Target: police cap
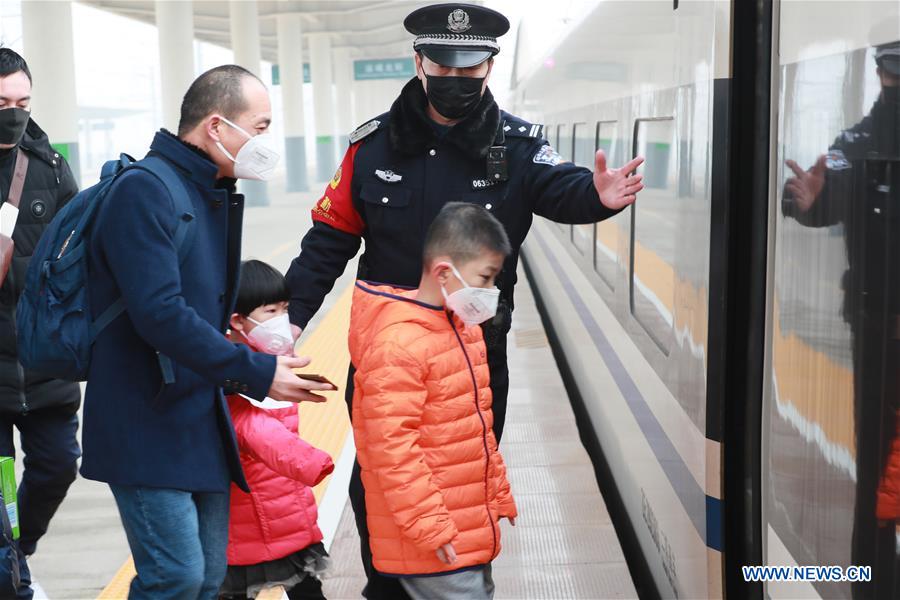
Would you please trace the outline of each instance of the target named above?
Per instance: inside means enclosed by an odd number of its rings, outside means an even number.
[[[409,14],[404,21],[405,28],[411,33],[417,36],[414,42],[414,49],[421,52],[431,60],[443,66],[461,68],[474,66],[483,62],[500,51],[497,39],[508,31],[510,26],[508,19],[498,12],[481,6],[462,3],[443,3],[424,7],[416,10]]]
[[[896,76],[900,74],[900,42],[887,43],[876,47],[875,59],[878,66]]]

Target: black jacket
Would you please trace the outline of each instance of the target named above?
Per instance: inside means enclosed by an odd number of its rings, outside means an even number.
[[[843,316],[857,331],[863,320],[882,330],[894,326],[881,323],[885,316],[900,314],[900,292],[895,284],[896,257],[900,251],[900,242],[897,235],[900,223],[900,104],[885,102],[883,96],[875,102],[870,112],[858,123],[840,133],[826,155],[826,169],[823,189],[807,212],[801,212],[786,189],[781,210],[807,227],[827,227],[842,223],[848,266],[841,283],[844,294]]]
[[[51,147],[47,136],[34,121],[30,119],[23,138],[18,146],[0,156],[0,191],[4,203],[7,199],[17,152],[26,151],[30,160],[20,203],[20,209],[13,236],[15,251],[12,265],[0,292],[0,413],[23,412],[43,408],[68,404],[78,405],[80,401],[80,390],[77,384],[47,378],[23,369],[17,359],[14,310],[24,285],[25,272],[32,254],[43,232],[54,216],[78,191],[76,181],[65,159]]]
[[[360,261],[359,278],[402,286],[419,285],[424,238],[431,222],[446,203],[454,201],[477,203],[489,209],[505,225],[513,250],[496,282],[502,298],[494,326],[485,329],[489,347],[493,332],[503,335],[509,330],[519,249],[536,214],[561,223],[592,223],[617,214],[601,204],[589,169],[565,163],[542,136],[542,128],[500,110],[488,89],[474,113],[450,129],[436,126],[426,114],[427,100],[418,78],[407,83],[390,111],[363,125],[351,135],[351,143],[340,168],[313,211],[313,227],[303,239],[301,253],[293,262],[287,276],[292,293],[290,312],[293,323],[304,327],[365,239],[365,252]],[[487,156],[492,145],[505,145],[508,180],[499,183],[488,177]]]

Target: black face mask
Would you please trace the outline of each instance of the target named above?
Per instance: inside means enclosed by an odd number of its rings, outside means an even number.
[[[427,81],[427,98],[437,112],[448,119],[461,119],[473,111],[481,101],[484,78],[460,77],[446,77],[432,76],[425,74]]]
[[[16,107],[5,109],[0,109],[0,144],[15,145],[19,143],[24,135],[30,115],[29,111]]]
[[[888,106],[892,106],[896,109],[899,104],[900,106],[900,87],[895,86],[889,87],[884,85],[882,88],[882,93],[884,101]]]

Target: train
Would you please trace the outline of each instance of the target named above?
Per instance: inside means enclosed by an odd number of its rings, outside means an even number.
[[[523,248],[524,264],[577,410],[581,435],[590,448],[641,596],[675,598],[813,598],[900,597],[900,536],[895,522],[876,519],[876,495],[896,432],[900,384],[900,151],[900,106],[888,88],[900,84],[876,59],[900,40],[899,3],[878,1],[699,0],[609,1],[538,6],[531,2],[518,28],[510,88],[511,110],[543,126],[546,139],[566,159],[592,169],[600,148],[614,167],[642,154],[645,186],[634,204],[603,223],[563,226],[538,217]],[[744,566],[840,566],[841,577],[753,581]],[[820,207],[799,204],[801,182],[829,187]]]

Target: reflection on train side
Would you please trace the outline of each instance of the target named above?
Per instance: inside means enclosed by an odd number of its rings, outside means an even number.
[[[683,224],[703,222],[689,211],[707,210],[706,189],[692,180],[691,161],[706,161],[706,147],[702,144],[679,144],[675,118],[670,117],[640,118],[631,122],[603,120],[547,125],[548,139],[565,159],[571,159],[578,165],[593,168],[596,150],[603,149],[610,165],[624,164],[636,153],[649,158],[639,171],[644,174],[646,187],[633,207],[610,219],[591,225],[557,225],[585,263],[589,264],[608,293],[625,301],[624,309],[632,316],[649,342],[642,350],[697,427],[704,430],[704,387],[697,384],[704,381],[708,324],[705,248],[699,246],[697,236],[708,236],[708,231],[685,232]],[[679,348],[679,356],[668,358],[673,346]],[[678,94],[672,94],[666,104],[678,103]],[[683,375],[692,372],[689,386]]]
[[[883,481],[892,441],[897,434],[897,412],[900,393],[900,129],[900,55],[888,70],[876,56],[900,54],[897,38],[877,40],[873,47],[781,65],[778,173],[780,218],[775,229],[773,332],[768,450],[767,518],[772,529],[800,564],[868,565],[873,567],[873,582],[817,584],[818,592],[827,597],[899,597],[900,587],[895,521],[875,518],[878,485],[900,485],[900,481]]]
[[[647,160],[637,171],[643,173],[646,188],[636,203],[632,215],[635,240],[653,240],[657,255],[667,264],[674,264],[677,240],[678,206],[676,202],[675,137],[675,122],[672,117],[650,119],[639,119],[635,126],[635,150],[632,154],[644,156]],[[669,273],[658,268],[658,262],[644,254],[633,253],[631,312],[664,354],[669,355],[674,320],[672,310],[674,303],[674,272]]]

